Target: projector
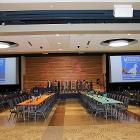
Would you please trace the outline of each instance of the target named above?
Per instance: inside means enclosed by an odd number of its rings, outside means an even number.
[[[113,11],[114,17],[120,18],[124,18],[127,17],[125,18],[132,17],[133,17],[133,9],[132,5],[114,5],[114,13]]]

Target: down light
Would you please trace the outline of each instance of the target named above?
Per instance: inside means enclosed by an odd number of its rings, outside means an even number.
[[[138,42],[137,40],[133,39],[123,38],[119,38],[121,39],[114,39],[106,40],[101,42],[101,45],[112,47],[122,47],[134,44]]]
[[[0,49],[3,49],[10,48],[18,46],[18,44],[14,42],[6,41],[0,41]]]
[[[10,45],[7,43],[0,42],[0,48],[10,48]]]
[[[121,47],[129,45],[128,41],[124,40],[119,40],[115,41],[111,41],[109,44],[110,47]]]

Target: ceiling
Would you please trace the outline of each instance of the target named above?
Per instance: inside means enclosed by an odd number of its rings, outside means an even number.
[[[17,54],[40,53],[85,53],[98,52],[102,53],[111,52],[140,52],[140,23],[134,24],[136,23],[130,23],[119,24],[121,23],[108,24],[102,23],[104,24],[58,24],[60,25],[54,24],[48,24],[26,25],[5,25],[7,26],[1,25],[0,28],[0,40],[5,41],[13,41],[19,44],[19,46],[14,48],[6,49],[0,49],[0,54]],[[9,0],[5,0],[0,2],[0,11],[5,11],[32,10],[42,10],[46,9],[51,10],[69,10],[73,9],[80,10],[94,10],[99,9],[108,10],[113,9],[114,0],[110,0],[106,1],[100,0],[94,2],[88,1],[88,0],[84,3],[80,1],[76,0],[76,3],[74,2],[65,3],[64,1],[58,2],[59,0],[48,2],[31,0],[29,4],[27,0],[23,0],[22,3],[16,0],[12,1],[15,3],[13,3]],[[100,45],[101,42],[107,39],[113,39],[115,38],[130,38],[137,39],[138,43],[126,47],[116,48],[112,48],[105,46]],[[117,1],[124,4],[126,4],[131,3],[135,10],[140,10],[140,4],[138,0],[134,1],[130,0],[125,0],[126,3],[123,1]],[[90,41],[89,45],[86,44]],[[80,46],[79,48],[76,46]]]
[[[134,38],[138,40],[140,43],[140,35],[138,34],[130,34],[132,35],[126,34],[60,34],[59,36],[56,34],[51,34],[49,35],[32,35],[12,36],[0,36],[1,40],[6,40],[13,41],[19,44],[19,46],[14,48],[8,49],[9,50],[5,49],[0,50],[0,53],[6,53],[4,52],[11,53],[46,53],[46,52],[50,53],[54,53],[67,52],[67,53],[74,52],[82,53],[91,52],[133,52],[140,51],[140,44],[130,45],[126,47],[114,48],[109,47],[100,45],[100,43],[104,40],[115,38]],[[89,41],[90,43],[87,42]]]
[[[140,3],[139,5],[140,0],[21,0],[23,1],[17,0],[0,0],[0,11],[11,11],[28,10],[113,10],[114,3],[115,4],[132,4],[133,8],[136,10],[140,9]]]

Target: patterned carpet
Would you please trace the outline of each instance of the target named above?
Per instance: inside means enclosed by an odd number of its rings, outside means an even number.
[[[0,140],[139,140],[140,136],[140,124],[129,124],[125,125],[121,124],[111,124],[107,125],[97,125],[93,126],[89,125],[85,126],[50,126],[47,128],[44,126],[28,126],[25,130],[25,126],[7,127],[0,127]]]
[[[98,125],[92,126],[94,125],[80,126],[57,126],[48,127],[47,131],[44,133],[43,140],[139,140],[140,138],[140,124],[125,124],[127,125],[119,124],[111,124],[107,125]]]
[[[0,140],[42,140],[42,136],[44,132],[44,131],[46,128],[45,126],[41,127],[40,125],[40,127],[30,126],[26,126],[26,129],[25,126],[14,126],[16,127],[12,126],[14,127],[0,127]]]
[[[140,138],[140,125],[139,116],[140,108],[138,107],[131,106],[129,107],[129,111],[133,112],[127,120],[120,121],[112,119],[107,120],[101,117],[95,117],[88,113],[78,101],[74,100],[69,100],[71,101],[58,102],[53,109],[48,117],[46,121],[42,120],[36,122],[32,121],[28,121],[24,122],[21,120],[16,122],[12,120],[9,123],[8,120],[9,112],[7,111],[0,113],[0,140],[139,140]]]
[[[109,125],[100,125],[90,126],[72,127],[68,127],[64,128],[63,140],[139,140],[140,138],[140,125],[131,124],[127,125],[118,124],[116,125],[113,124]]]
[[[128,111],[132,112],[140,116],[140,107],[129,105]]]

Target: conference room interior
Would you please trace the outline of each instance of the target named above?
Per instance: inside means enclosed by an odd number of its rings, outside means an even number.
[[[36,2],[28,3],[26,0],[21,3],[16,1],[13,3],[6,3],[0,2],[0,140],[92,140],[138,140],[140,136],[140,2],[123,3],[107,2],[93,2],[89,1],[82,3],[80,0],[76,2],[52,2]],[[122,12],[117,13],[117,10],[125,10]],[[123,17],[114,17],[118,14]]]

